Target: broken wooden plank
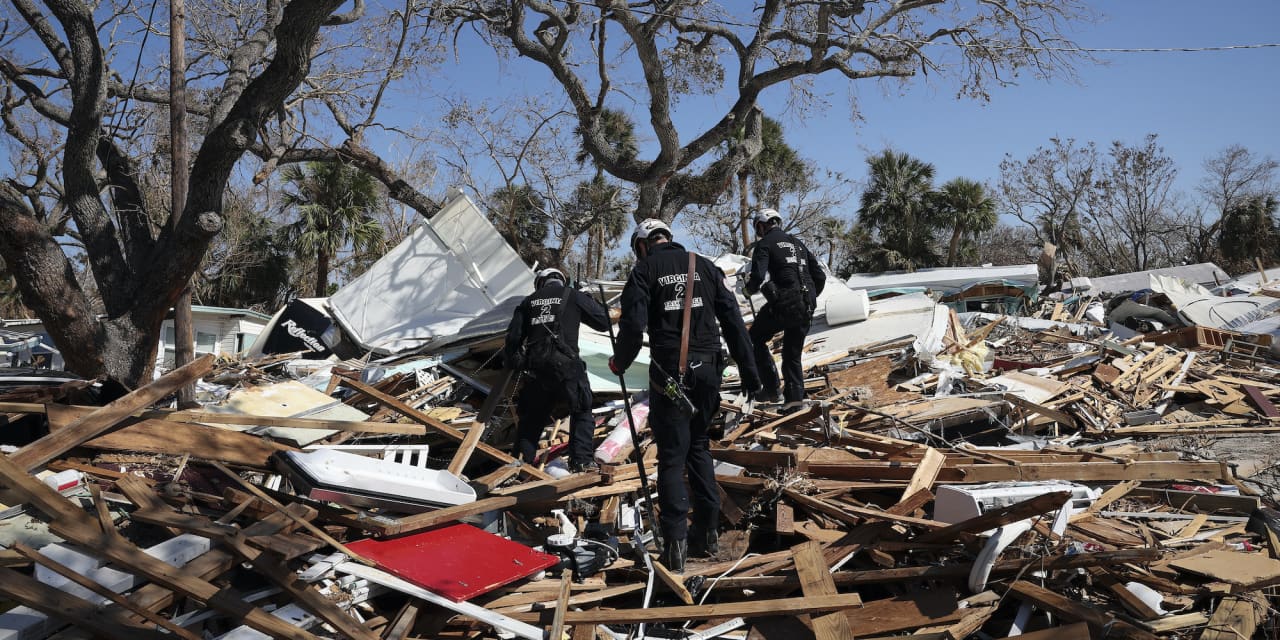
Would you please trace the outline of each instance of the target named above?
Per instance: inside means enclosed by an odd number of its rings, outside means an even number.
[[[921,543],[930,543],[954,540],[962,533],[978,533],[999,527],[1028,518],[1041,515],[1049,511],[1058,509],[1072,497],[1070,492],[1063,491],[1044,494],[1010,505],[989,511],[980,515],[916,537],[915,541]]]
[[[90,591],[133,613],[179,637],[189,640],[201,640],[201,637],[175,624],[168,619],[130,602],[120,594],[86,577],[79,572],[55,560],[20,542],[15,542],[11,547],[32,562],[39,564]]]
[[[489,392],[464,440],[451,460],[448,470],[455,475],[462,475],[484,433],[490,420],[496,412],[500,402],[507,395],[508,389],[516,374],[516,370],[505,368],[492,387]]]
[[[1008,588],[1009,593],[1068,620],[1086,622],[1094,632],[1109,637],[1127,638],[1131,640],[1157,640],[1157,636],[1147,631],[1083,603],[1074,601],[1058,593],[1023,580],[1016,580]]]
[[[69,450],[113,428],[136,411],[149,406],[206,374],[213,367],[213,356],[207,355],[166,374],[152,382],[71,423],[65,428],[47,435],[23,447],[9,457],[10,461],[29,473]]]
[[[120,429],[88,440],[81,445],[89,448],[113,451],[142,451],[165,454],[188,452],[196,459],[263,468],[269,468],[269,458],[276,453],[297,449],[246,433],[198,424],[175,424],[158,420],[135,420],[129,417]],[[93,409],[53,405],[48,406],[48,419],[51,432],[58,432],[91,413]]]
[[[557,499],[564,495],[599,483],[601,478],[600,474],[592,472],[575,474],[559,480],[528,483],[524,486],[514,487],[511,493],[504,495],[495,495],[470,503],[403,517],[386,526],[385,530],[388,535],[406,533],[490,511],[505,509],[523,504]]]
[[[564,617],[567,610],[572,577],[572,572],[566,570],[562,572],[558,596],[550,631],[550,638],[559,639],[564,638],[565,621]]]
[[[831,596],[806,597],[688,606],[660,607],[638,609],[570,611],[565,614],[565,624],[636,624],[739,617],[749,618],[771,615],[800,615],[842,610],[862,606],[861,598],[856,594],[840,594]],[[530,617],[526,613],[520,617]]]
[[[170,637],[145,624],[132,621],[128,614],[119,610],[103,610],[93,603],[40,582],[34,578],[7,568],[0,568],[0,595],[48,615],[90,630],[95,634],[119,640],[131,640],[136,638],[163,640]]]
[[[1242,596],[1232,595],[1224,596],[1200,636],[1200,640],[1237,640],[1253,638],[1259,623],[1265,619],[1266,608],[1254,593]]]
[[[1231,474],[1220,462],[1201,462],[1139,461],[1128,464],[1109,462],[1084,462],[1024,463],[1020,465],[972,464],[942,468],[937,481],[955,483],[982,483],[1002,481],[1061,480],[1084,482],[1099,481],[1149,480],[1223,480]],[[806,464],[808,471],[815,477],[851,480],[908,480],[914,473],[917,465],[912,463],[869,461],[828,463],[815,462]]]
[[[682,577],[671,572],[667,567],[657,560],[653,560],[652,565],[653,569],[660,580],[666,586],[683,602],[687,605],[694,604],[692,595],[684,585]]]
[[[396,398],[386,394],[358,380],[344,376],[341,382],[392,410],[460,443],[466,442],[466,434],[408,405]],[[510,464],[516,461],[511,456],[491,446],[481,442],[476,444],[475,450],[494,460],[504,464]],[[551,476],[530,465],[521,465],[518,472],[543,480],[551,479]]]
[[[902,495],[902,500],[909,498],[919,491],[932,489],[938,475],[945,463],[946,459],[944,455],[936,449],[931,447],[926,449]]]
[[[838,593],[829,568],[817,543],[811,541],[792,547],[795,565],[802,591],[805,597],[831,596]],[[849,621],[840,611],[811,617],[812,627],[816,640],[843,640],[854,637]]]
[[[246,602],[238,596],[201,579],[191,576],[160,560],[147,555],[115,534],[103,532],[95,519],[76,507],[66,498],[30,475],[6,456],[0,456],[0,477],[5,485],[50,517],[50,530],[67,541],[95,551],[96,555],[117,563],[137,574],[243,621],[254,629],[276,638],[295,640],[316,640],[316,636],[295,627]]]

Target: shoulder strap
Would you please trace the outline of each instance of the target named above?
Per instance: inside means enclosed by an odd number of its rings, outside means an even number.
[[[693,290],[695,282],[694,278],[696,262],[696,254],[690,250],[687,254],[689,259],[684,298],[679,361],[679,376],[682,383],[687,369],[687,360],[691,318]]]

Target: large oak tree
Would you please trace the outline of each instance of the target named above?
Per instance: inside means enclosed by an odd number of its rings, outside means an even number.
[[[757,2],[690,0],[447,0],[449,15],[458,25],[475,25],[491,45],[516,52],[544,66],[571,101],[585,149],[609,174],[638,186],[636,218],[659,217],[669,221],[688,205],[710,205],[719,199],[733,179],[761,150],[762,117],[756,103],[765,91],[783,84],[805,101],[808,82],[816,75],[838,74],[850,81],[905,79],[927,73],[956,80],[961,94],[985,98],[989,86],[1011,82],[1022,72],[1043,76],[1066,70],[1077,51],[1064,33],[1067,24],[1088,15],[1077,0],[761,0]],[[629,158],[608,143],[605,115],[611,107],[628,111],[633,101],[646,115],[656,145],[656,153]],[[702,130],[682,131],[677,127],[676,102],[690,94],[713,94],[730,106]]]

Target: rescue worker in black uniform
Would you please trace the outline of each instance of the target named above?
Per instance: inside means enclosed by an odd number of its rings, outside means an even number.
[[[559,269],[550,268],[539,271],[535,281],[536,291],[517,306],[507,331],[503,354],[507,366],[521,370],[523,383],[517,397],[517,448],[520,459],[526,463],[534,462],[542,430],[553,420],[570,416],[569,468],[577,473],[595,468],[593,442],[592,396],[585,365],[578,353],[579,322],[599,331],[609,330],[607,311],[596,300],[566,285],[566,276]],[[545,355],[563,349],[558,367],[549,364],[558,359]]]
[[[763,388],[757,399],[764,402],[777,402],[780,380],[767,344],[779,331],[783,333],[782,363],[783,395],[787,410],[798,408],[804,398],[804,376],[801,361],[804,342],[810,326],[817,299],[825,285],[826,275],[803,242],[785,232],[781,227],[782,217],[775,209],[763,208],[753,213],[753,223],[758,239],[753,252],[750,274],[745,286],[748,296],[763,290],[768,301],[756,314],[750,332],[756,362],[760,372]]]
[[[714,555],[718,549],[719,495],[709,451],[708,425],[718,409],[720,381],[724,365],[719,339],[722,330],[746,391],[753,394],[760,385],[747,334],[734,294],[726,287],[723,273],[706,258],[696,256],[685,372],[680,385],[684,398],[668,392],[668,381],[679,376],[684,304],[690,253],[672,240],[671,228],[657,219],[642,221],[630,240],[638,259],[623,289],[618,336],[609,366],[620,376],[637,357],[646,328],[650,340],[649,395],[649,423],[658,446],[658,497],[663,545],[661,562],[673,571],[682,572],[686,557]],[[685,471],[692,491],[692,528],[689,523],[690,497],[685,487]]]

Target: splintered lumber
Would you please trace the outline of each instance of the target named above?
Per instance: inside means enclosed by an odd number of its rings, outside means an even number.
[[[146,620],[163,628],[169,632],[187,640],[201,640],[199,636],[175,624],[166,618],[130,602],[120,594],[86,577],[75,570],[40,553],[36,550],[20,542],[15,542],[12,548],[29,560],[45,567],[84,588],[140,616]]]
[[[1128,638],[1132,640],[1156,640],[1157,636],[1088,605],[1073,600],[1055,592],[1023,580],[1016,580],[1008,587],[1009,593],[1068,620],[1086,622],[1094,632],[1106,637]]]
[[[667,567],[657,560],[652,560],[652,566],[658,577],[681,601],[688,605],[694,604],[692,595],[684,585],[682,577],[671,572]]]
[[[197,424],[175,424],[158,420],[130,420],[120,429],[87,441],[82,446],[97,449],[115,451],[141,451],[165,454],[190,453],[193,458],[268,469],[270,456],[278,452],[289,451],[295,448],[246,433]],[[93,409],[55,405],[49,405],[47,414],[51,432],[57,432],[66,428],[74,421],[92,413]]]
[[[969,614],[978,611],[987,612],[991,607],[972,608],[959,608],[953,594],[929,591],[921,591],[914,594],[891,599],[869,601],[859,608],[847,610],[841,614],[852,628],[858,629],[858,636],[863,637],[960,622]],[[849,638],[854,636],[848,635],[842,637]]]
[[[570,611],[565,614],[565,624],[637,624],[740,617],[747,618],[776,615],[800,615],[843,610],[863,605],[861,599],[857,594],[841,594],[836,595],[687,606],[661,607],[641,609]]]
[[[1169,565],[1179,570],[1241,587],[1247,590],[1255,590],[1280,584],[1280,561],[1263,554],[1239,552],[1227,549],[1220,549],[1190,557],[1171,561]]]
[[[177,513],[160,500],[150,489],[132,476],[117,481],[117,485],[140,509],[133,514],[139,520],[163,523],[169,518],[177,527],[220,541],[251,565],[257,573],[269,579],[290,595],[295,603],[340,631],[345,637],[363,640],[377,640],[377,636],[346,614],[333,602],[301,581],[296,574],[285,566],[283,555],[269,550],[263,551],[248,545],[245,536],[236,535],[233,529],[221,528],[201,516]],[[314,527],[303,518],[281,505],[275,515],[284,516],[298,524]],[[346,549],[341,544],[335,548]]]
[[[268,495],[255,485],[243,479],[236,473],[220,463],[214,462],[213,466],[242,488],[286,515],[290,515],[283,504]],[[355,560],[373,566],[372,562],[353,552],[342,543],[335,539],[326,532],[306,519],[294,517],[295,521],[314,535]]]
[[[505,509],[528,503],[553,500],[583,488],[598,484],[601,480],[600,474],[592,472],[575,474],[559,480],[532,482],[518,488],[510,494],[491,496],[474,502],[404,517],[385,527],[385,534],[392,535],[411,532],[490,511]]]
[[[171,637],[156,630],[150,625],[133,621],[128,613],[117,609],[105,610],[93,603],[40,582],[34,578],[11,569],[0,567],[0,595],[58,619],[91,630],[94,634],[120,640],[131,640],[137,638],[160,640]]]
[[[1071,496],[1070,492],[1063,491],[1044,494],[1010,505],[989,511],[980,515],[922,535],[915,538],[914,542],[927,543],[950,541],[964,533],[979,533],[1025,519],[1043,514],[1048,511],[1059,509]]]
[[[265,612],[232,593],[204,580],[190,575],[160,560],[146,554],[114,532],[104,532],[94,518],[85,513],[56,491],[31,476],[7,456],[0,456],[0,478],[7,487],[48,515],[50,530],[67,541],[94,550],[95,554],[116,563],[129,571],[203,603],[214,609],[242,620],[251,627],[274,638],[301,640],[317,640],[315,636]]]
[[[568,605],[568,600],[570,596],[572,573],[569,571],[562,572],[561,581],[553,617],[551,628],[550,638],[560,639],[563,638],[565,625],[564,618]]]
[[[1019,640],[1090,640],[1091,636],[1087,623],[1077,622],[1014,636],[1008,636],[1009,640],[1015,639]]]
[[[1159,558],[1161,553],[1157,549],[1142,548],[1098,553],[1049,556],[1044,558],[1001,560],[992,567],[991,576],[1004,576],[1017,575],[1030,570],[1043,570],[1048,571],[1133,563],[1147,563]],[[854,571],[839,571],[832,574],[834,582],[841,587],[947,579],[966,579],[973,568],[972,563],[950,563],[952,564]],[[753,577],[729,576],[720,579],[717,584],[724,587],[750,589],[793,589],[800,586],[798,577],[783,575]]]
[[[804,597],[832,596],[838,593],[829,568],[817,543],[810,541],[793,547],[795,566]],[[854,637],[848,619],[840,612],[812,616],[812,626],[816,640],[842,640]]]
[[[1231,595],[1224,597],[1200,636],[1200,640],[1236,640],[1253,637],[1260,621],[1264,619],[1266,608],[1256,595],[1250,594],[1243,596]]]
[[[1026,462],[1017,465],[999,464],[967,464],[945,467],[939,472],[938,481],[953,483],[982,483],[1002,481],[1060,480],[1081,482],[1139,480],[1222,480],[1230,478],[1230,469],[1222,462],[1137,461],[1129,464],[1107,461],[1103,462]],[[829,463],[814,462],[806,466],[813,477],[848,480],[910,480],[918,465],[914,463],[871,461]]]
[[[455,475],[462,475],[484,433],[486,426],[496,411],[500,401],[506,395],[507,389],[516,373],[513,369],[507,368],[500,375],[498,380],[492,387],[465,438],[454,455],[448,467],[449,472]]]
[[[415,421],[432,430],[448,437],[459,443],[465,443],[467,436],[463,432],[408,405],[398,399],[350,377],[342,376],[342,383],[362,393],[382,405]],[[487,444],[477,442],[475,450],[502,464],[509,464],[515,461],[511,456]],[[543,480],[551,479],[549,475],[531,465],[522,465],[519,472]],[[483,424],[474,424],[473,428],[483,429]]]
[[[136,411],[145,408],[198,379],[212,369],[213,357],[208,355],[172,371],[150,383],[73,422],[57,432],[53,432],[23,447],[10,456],[10,461],[27,472],[31,472],[69,450],[111,429]]]
[[[945,455],[930,446],[925,452],[917,466],[907,486],[902,495],[902,500],[909,498],[919,491],[932,489],[934,483],[946,460]]]

